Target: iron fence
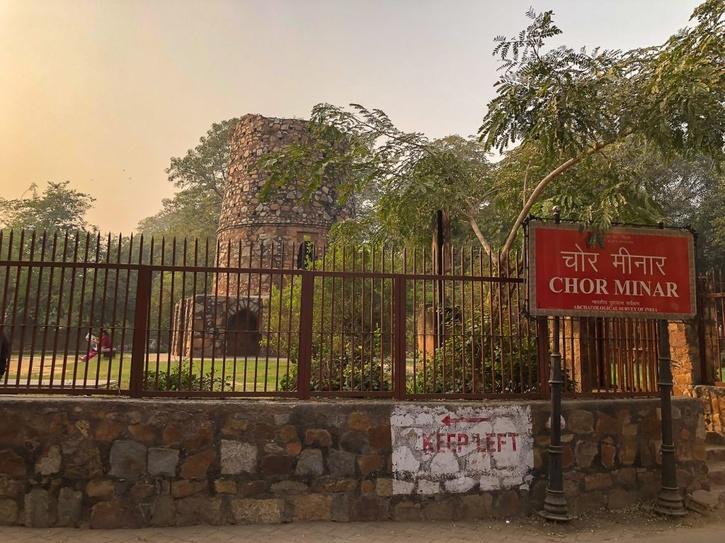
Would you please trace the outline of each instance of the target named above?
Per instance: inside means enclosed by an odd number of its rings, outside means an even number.
[[[523,259],[515,254],[500,265],[500,258],[475,248],[445,245],[442,251],[385,247],[313,247],[308,242],[288,243],[276,239],[260,244],[215,244],[199,240],[101,236],[96,233],[48,233],[0,231],[0,322],[13,350],[9,370],[0,384],[0,392],[171,396],[388,397],[415,399],[542,397],[547,393],[549,332],[546,320],[527,317]],[[656,392],[656,333],[653,322],[619,319],[565,319],[562,328],[563,361],[569,394],[651,394]]]
[[[709,271],[702,279],[703,293],[702,298],[706,306],[705,312],[708,323],[701,322],[701,328],[705,334],[710,333],[712,341],[708,341],[703,337],[701,341],[701,348],[705,354],[712,358],[714,373],[713,377],[716,383],[725,383],[725,276],[722,269]],[[707,330],[709,324],[712,328]]]

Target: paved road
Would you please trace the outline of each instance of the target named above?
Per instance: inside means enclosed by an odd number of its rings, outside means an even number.
[[[635,515],[616,518],[590,520],[582,519],[564,527],[542,523],[534,519],[508,523],[504,521],[473,523],[391,523],[313,523],[266,526],[237,526],[148,529],[133,530],[39,529],[8,528],[0,529],[0,543],[141,543],[237,543],[247,541],[278,543],[332,542],[337,541],[356,543],[429,543],[437,542],[516,543],[574,542],[579,543],[619,542],[624,543],[725,543],[725,519],[703,519],[693,515],[683,522],[675,523],[660,519]]]

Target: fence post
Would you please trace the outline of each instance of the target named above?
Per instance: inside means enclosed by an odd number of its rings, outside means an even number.
[[[297,380],[297,388],[299,399],[308,399],[310,395],[313,319],[314,289],[314,274],[309,271],[303,271],[302,274],[300,322],[298,343],[299,347],[299,354]]]
[[[131,358],[130,385],[130,395],[133,397],[141,397],[143,390],[143,377],[145,362],[145,357],[147,342],[148,322],[150,305],[151,283],[152,273],[150,268],[146,266],[140,266],[138,272],[134,318],[134,331]]]
[[[395,399],[400,400],[405,399],[406,393],[406,300],[406,282],[405,278],[399,276],[394,279],[393,290],[394,332],[393,387],[393,394]]]
[[[538,376],[540,392],[543,395],[549,395],[549,389],[548,377],[549,369],[549,331],[547,317],[536,317],[537,343],[537,354]]]

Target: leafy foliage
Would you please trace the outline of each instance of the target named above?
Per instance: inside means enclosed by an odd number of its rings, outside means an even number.
[[[517,241],[519,230],[527,215],[546,213],[555,205],[562,207],[564,216],[582,221],[600,231],[617,221],[652,222],[665,217],[642,155],[651,154],[666,165],[674,161],[696,161],[705,156],[718,165],[722,161],[725,118],[723,96],[723,1],[708,0],[693,12],[693,26],[677,33],[660,46],[622,51],[565,47],[547,48],[548,40],[562,32],[553,22],[553,12],[527,13],[531,23],[513,38],[497,37],[494,52],[501,60],[501,75],[479,131],[479,142],[453,136],[432,142],[421,133],[400,131],[383,111],[354,104],[348,109],[322,103],[313,108],[310,140],[262,158],[261,164],[269,173],[268,193],[295,179],[308,179],[310,193],[324,182],[343,180],[343,196],[358,195],[360,213],[354,220],[337,228],[337,235],[346,241],[391,240],[421,243],[429,239],[434,210],[443,209],[451,217],[455,231],[474,235],[487,251],[499,245],[505,257]],[[485,153],[495,150],[504,155],[500,161],[491,164]]]
[[[139,222],[138,230],[146,234],[185,237],[214,238],[221,210],[222,201],[227,182],[231,134],[236,124],[237,119],[229,119],[212,125],[196,147],[188,150],[184,157],[172,157],[167,172],[169,181],[173,182],[180,190],[171,198],[163,200],[161,209],[158,213]]]
[[[232,381],[230,377],[215,376],[211,371],[201,374],[198,370],[194,370],[190,362],[186,361],[182,361],[180,365],[168,371],[159,369],[158,373],[155,371],[146,371],[144,375],[144,381],[146,390],[161,391],[216,391],[231,390],[232,386]]]
[[[0,198],[0,227],[5,228],[45,230],[51,231],[58,230],[84,230],[89,227],[85,218],[87,211],[91,208],[95,198],[85,193],[69,188],[70,182],[49,182],[44,190],[40,193],[36,184],[30,186],[31,197],[11,200]]]

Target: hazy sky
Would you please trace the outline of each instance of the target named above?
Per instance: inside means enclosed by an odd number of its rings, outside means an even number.
[[[697,0],[479,0],[457,1],[391,0],[267,0],[205,1],[157,0],[0,0],[0,197],[19,198],[31,183],[63,179],[98,198],[89,220],[103,230],[130,232],[141,218],[158,211],[161,199],[174,193],[164,171],[171,157],[185,154],[214,121],[250,113],[286,117],[307,117],[313,104],[324,101],[339,104],[354,102],[384,109],[399,126],[436,136],[476,133],[487,102],[492,97],[497,65],[491,54],[493,36],[517,32],[527,23],[524,14],[531,4],[536,10],[555,9],[555,22],[565,31],[558,43],[623,49],[659,43],[686,24]]]

